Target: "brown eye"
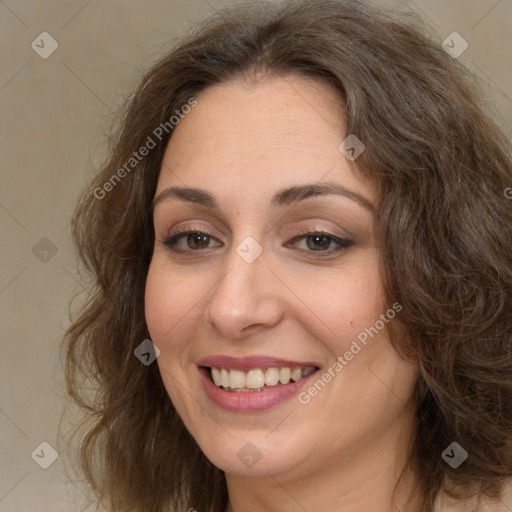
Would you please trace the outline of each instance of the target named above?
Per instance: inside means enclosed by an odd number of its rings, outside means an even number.
[[[333,240],[327,236],[323,235],[313,235],[306,237],[307,243],[308,248],[315,251],[318,250],[328,249],[330,245]]]
[[[204,234],[200,233],[194,233],[188,235],[186,239],[188,245],[191,249],[202,248],[200,249],[207,248],[209,243],[210,238],[209,235]]]
[[[290,245],[294,245],[300,250],[304,252],[314,252],[318,253],[318,256],[329,255],[341,252],[355,244],[353,241],[335,236],[325,232],[307,232],[302,235],[295,237]]]
[[[172,250],[176,252],[198,251],[207,249],[211,247],[210,243],[214,241],[217,245],[221,245],[210,235],[206,233],[198,231],[186,231],[178,233],[172,235],[164,241],[164,244]]]

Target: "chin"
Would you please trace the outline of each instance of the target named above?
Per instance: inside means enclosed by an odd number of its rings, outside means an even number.
[[[308,447],[308,440],[313,438],[307,434],[307,429],[301,428],[300,433],[290,431],[290,424],[288,428],[280,432],[258,429],[251,430],[230,428],[229,432],[223,430],[220,426],[210,429],[208,433],[200,432],[196,439],[202,451],[212,463],[226,473],[254,477],[266,477],[273,475],[289,473],[303,464],[307,459],[313,447]]]

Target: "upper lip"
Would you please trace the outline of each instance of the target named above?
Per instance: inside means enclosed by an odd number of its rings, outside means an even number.
[[[255,356],[237,357],[222,355],[214,355],[202,359],[196,364],[203,367],[212,367],[244,371],[247,371],[255,369],[287,367],[294,368],[298,368],[319,367],[317,363],[309,361],[296,361],[284,359],[265,356]]]

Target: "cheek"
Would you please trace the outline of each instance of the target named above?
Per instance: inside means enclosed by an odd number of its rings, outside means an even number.
[[[153,341],[161,337],[161,333],[164,332],[169,322],[169,316],[174,316],[175,312],[173,292],[173,288],[166,283],[165,276],[158,272],[153,263],[151,263],[146,281],[145,296],[145,312],[146,322]],[[168,314],[164,314],[167,310]]]
[[[179,324],[187,323],[197,312],[209,288],[209,276],[204,273],[195,271],[193,272],[181,269],[177,269],[170,264],[164,250],[156,249],[150,264],[146,281],[145,300],[145,308],[146,320],[149,329],[159,333],[163,328],[167,331],[177,328]]]
[[[188,409],[189,405],[179,383],[187,382],[187,371],[189,367],[189,356],[187,350],[190,338],[193,334],[194,314],[194,307],[197,303],[198,298],[193,292],[192,282],[178,279],[176,272],[171,272],[167,269],[165,260],[157,256],[152,260],[147,276],[145,292],[145,317],[151,339],[160,350],[157,362],[165,388],[175,407],[182,413]]]
[[[312,286],[310,282],[305,285],[301,295],[307,298],[307,303],[316,316],[316,322],[325,333],[322,339],[334,353],[343,353],[350,344],[351,340],[355,338],[368,327],[373,326],[381,314],[385,313],[386,309],[382,287],[378,270],[378,262],[376,258],[363,265],[361,261],[356,268],[348,268],[321,284],[317,284]]]
[[[194,316],[194,309],[204,292],[204,284],[199,283],[197,279],[180,278],[178,273],[167,270],[165,262],[158,255],[152,260],[147,276],[145,292],[145,315],[148,328],[154,342],[158,345],[163,342],[167,344],[174,340],[179,341],[182,336],[176,336],[177,331],[181,333]]]

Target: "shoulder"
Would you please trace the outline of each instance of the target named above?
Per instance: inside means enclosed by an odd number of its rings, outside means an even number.
[[[438,495],[435,503],[434,512],[512,512],[512,479],[508,479],[505,484],[504,483],[501,499],[495,500],[489,498],[485,496],[481,496],[479,506],[477,507],[477,499],[475,498],[461,501],[450,498],[443,494]]]

